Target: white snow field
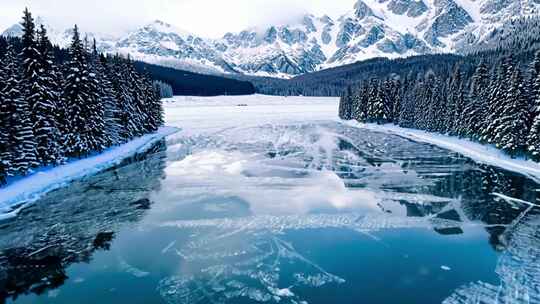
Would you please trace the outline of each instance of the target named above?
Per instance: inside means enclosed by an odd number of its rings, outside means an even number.
[[[0,219],[16,216],[19,210],[36,200],[46,193],[64,186],[74,180],[97,173],[118,164],[123,160],[138,153],[146,150],[161,139],[178,131],[178,129],[171,127],[162,127],[157,132],[140,137],[122,145],[116,147],[112,147],[100,154],[79,160],[75,160],[61,166],[39,170],[32,174],[26,177],[13,182],[7,186],[0,189]]]
[[[195,132],[195,134],[208,133],[240,126],[245,127],[269,124],[277,125],[282,124],[304,123],[312,121],[331,120],[338,121],[338,107],[339,99],[330,97],[291,97],[256,95],[241,96],[196,97],[182,96],[165,99],[166,117],[166,125],[181,127],[184,132]]]

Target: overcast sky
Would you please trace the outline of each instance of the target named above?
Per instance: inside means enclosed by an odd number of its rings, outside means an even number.
[[[162,20],[175,25],[187,31],[206,37],[219,37],[230,31],[239,31],[249,27],[286,22],[308,12],[318,15],[327,14],[333,17],[352,9],[356,0],[0,0],[0,31],[19,21],[24,7],[28,6],[34,15],[40,15],[46,18],[51,25],[66,27],[77,22],[83,30],[91,31],[117,33],[133,28],[156,19]]]

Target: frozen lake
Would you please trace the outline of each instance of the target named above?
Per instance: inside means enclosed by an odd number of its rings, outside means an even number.
[[[120,166],[50,193],[12,219],[0,223],[0,303],[224,303],[428,303],[540,303],[540,213],[536,205],[539,185],[524,176],[475,162],[454,152],[391,135],[351,127],[336,120],[338,100],[334,98],[269,97],[253,96],[208,98],[180,97],[166,101],[166,120],[168,125],[180,127],[182,131],[155,146],[147,155],[140,155]]]

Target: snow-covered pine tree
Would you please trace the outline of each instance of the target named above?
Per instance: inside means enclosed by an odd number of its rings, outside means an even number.
[[[411,75],[408,75],[404,80],[401,86],[400,95],[401,103],[400,105],[397,124],[401,127],[411,127],[412,123],[414,119],[414,107],[412,106],[411,97],[414,91],[414,86],[415,82]]]
[[[506,108],[506,88],[510,82],[512,74],[514,62],[512,57],[509,56],[502,59],[495,72],[490,79],[488,103],[488,114],[485,120],[481,135],[481,141],[488,143],[496,143],[495,138],[497,134],[499,126],[498,123],[503,116]]]
[[[448,112],[446,112],[446,121],[447,133],[453,135],[459,135],[460,131],[461,119],[465,105],[465,94],[463,76],[459,64],[454,67],[453,73],[450,79],[448,90],[447,105]]]
[[[426,110],[424,98],[425,90],[425,84],[424,86],[425,79],[425,75],[421,74],[418,74],[414,82],[413,89],[408,97],[411,113],[411,118],[413,118],[410,123],[409,128],[415,128],[420,129],[422,128]]]
[[[110,139],[107,137],[105,123],[105,112],[103,98],[106,98],[105,93],[103,91],[102,81],[103,77],[100,72],[99,68],[100,64],[97,51],[94,43],[92,51],[89,47],[89,43],[87,38],[85,38],[84,43],[88,69],[87,80],[86,86],[88,99],[87,104],[88,113],[86,115],[87,119],[88,137],[89,147],[90,151],[94,151],[101,152],[110,143]]]
[[[361,109],[361,105],[360,101],[361,97],[360,95],[359,88],[355,86],[352,90],[352,94],[350,98],[351,99],[350,104],[351,102],[352,118],[354,120],[360,121],[360,117],[362,116]]]
[[[89,82],[89,74],[86,55],[84,47],[80,37],[78,27],[74,26],[72,41],[69,49],[70,57],[67,68],[64,86],[63,97],[67,110],[65,114],[68,127],[64,136],[66,154],[75,157],[82,157],[88,155],[91,151],[93,144],[90,132],[90,125],[89,120],[91,116],[92,104]]]
[[[432,98],[433,84],[434,86],[433,78],[434,74],[433,71],[429,71],[423,75],[422,79],[419,83],[415,93],[415,98],[418,105],[417,106],[415,118],[416,122],[415,121],[416,128],[423,130],[428,130],[431,123],[432,118],[430,115],[430,102]]]
[[[532,108],[533,106],[534,114],[536,115],[540,114],[540,108],[537,108],[536,101],[539,94],[540,96],[540,85],[539,81],[540,77],[540,51],[535,52],[535,57],[530,67],[529,80],[529,95],[528,97],[530,101]]]
[[[352,87],[348,86],[341,98],[340,105],[340,111],[341,113],[340,118],[344,120],[348,120],[352,119]]]
[[[396,98],[395,94],[396,95],[394,79],[390,78],[388,78],[381,82],[380,86],[381,92],[380,92],[383,99],[383,103],[387,117],[387,122],[392,122],[393,120],[393,114],[394,102]]]
[[[356,115],[355,119],[361,122],[366,122],[367,118],[367,107],[369,103],[369,87],[368,83],[363,82],[361,85],[358,89],[355,95],[355,102],[357,103],[356,108]]]
[[[513,156],[523,153],[525,150],[525,146],[529,129],[528,105],[526,93],[526,87],[521,74],[520,67],[513,68],[512,76],[508,85],[503,103],[503,115],[497,119],[496,123],[497,127],[494,139],[497,147],[507,152]]]
[[[426,76],[424,95],[422,96],[423,100],[423,105],[425,113],[422,129],[432,132],[436,131],[438,127],[439,116],[439,109],[438,107],[440,103],[438,99],[441,96],[438,96],[438,89],[440,85],[438,78],[433,72],[429,72]]]
[[[38,166],[36,144],[34,138],[32,121],[30,117],[31,111],[25,95],[21,90],[26,86],[22,83],[21,64],[12,47],[9,48],[4,61],[7,78],[3,90],[5,101],[9,108],[8,112],[12,114],[9,124],[11,127],[9,131],[9,151],[3,159],[10,164],[8,172],[13,175],[19,174],[25,175],[33,168]]]
[[[42,92],[44,89],[40,81],[41,73],[41,54],[39,53],[36,38],[36,28],[33,17],[26,7],[24,13],[23,20],[21,24],[23,33],[21,40],[22,46],[20,57],[22,64],[23,77],[25,86],[24,91],[25,96],[32,111],[31,116],[32,122],[35,122],[37,113],[33,113],[34,106],[42,97]]]
[[[5,59],[3,54],[0,54],[0,75],[0,126],[2,126],[0,129],[0,185],[5,184],[7,176],[8,169],[11,165],[10,142],[9,143],[11,126],[11,119],[13,114],[12,105],[8,103],[8,101],[4,93],[5,85],[7,82],[8,76],[5,65]]]
[[[145,110],[147,107],[146,103],[147,101],[144,92],[144,82],[141,76],[135,69],[131,59],[128,58],[126,68],[129,86],[129,90],[132,97],[133,107],[134,111],[131,116],[133,128],[133,136],[142,136],[145,132],[144,127],[145,121],[148,121],[148,116]]]
[[[430,127],[432,132],[443,132],[445,128],[444,129],[443,120],[440,118],[443,117],[445,113],[445,103],[446,99],[443,97],[446,96],[445,91],[446,88],[444,82],[436,74],[432,80],[433,84],[431,93],[430,108],[430,114],[432,118]]]
[[[472,78],[468,98],[468,102],[464,110],[464,121],[461,122],[465,125],[462,135],[472,139],[479,139],[482,130],[485,126],[484,124],[487,114],[488,106],[489,70],[486,64],[482,61],[478,65]]]
[[[161,95],[158,89],[154,85],[151,79],[147,74],[142,74],[143,88],[143,94],[146,100],[146,107],[144,110],[147,114],[147,121],[144,122],[144,126],[145,132],[153,132],[157,131],[159,127],[163,125],[163,109],[161,101]]]
[[[57,120],[59,99],[58,84],[56,80],[56,73],[51,52],[51,45],[46,30],[42,24],[38,32],[37,49],[40,56],[38,65],[41,68],[33,73],[37,76],[31,90],[32,92],[32,111],[33,129],[37,146],[38,158],[41,165],[54,165],[63,162],[63,156],[61,144],[61,137]]]
[[[106,138],[105,145],[110,146],[121,143],[121,127],[119,119],[119,113],[118,104],[116,100],[116,96],[110,76],[112,74],[108,72],[109,63],[109,58],[100,53],[94,65],[96,69],[100,83],[99,95],[104,107],[104,118]],[[97,53],[94,42],[94,57]]]
[[[369,102],[367,108],[367,122],[374,122],[378,124],[386,123],[388,120],[388,115],[386,112],[385,104],[380,81],[376,79],[372,79],[369,86],[370,86],[368,94],[369,98]]]
[[[393,79],[393,87],[392,96],[393,100],[391,112],[392,113],[391,118],[392,116],[391,121],[395,124],[398,119],[402,102],[402,98],[401,94],[402,90],[402,84],[401,79],[397,77]]]
[[[171,85],[162,81],[156,80],[154,82],[153,80],[153,85],[158,92],[159,92],[161,98],[169,98],[173,97],[173,89]]]
[[[534,64],[533,65],[533,71],[532,73],[533,77],[536,73],[536,78],[531,86],[532,90],[531,97],[534,101],[533,108],[530,112],[531,112],[535,115],[530,132],[529,132],[527,140],[527,148],[529,153],[534,160],[540,161],[540,52],[537,52]]]
[[[140,125],[138,124],[141,120],[140,114],[141,110],[139,106],[140,104],[138,93],[140,92],[137,87],[138,83],[135,79],[134,71],[132,67],[131,59],[128,56],[127,60],[121,59],[121,70],[123,75],[122,79],[122,88],[123,94],[126,94],[127,98],[127,103],[123,105],[125,107],[121,110],[124,117],[123,125],[124,124],[126,132],[126,141],[140,135]]]

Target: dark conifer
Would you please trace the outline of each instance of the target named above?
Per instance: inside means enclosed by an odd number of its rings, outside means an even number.
[[[462,121],[465,127],[464,136],[473,139],[479,139],[478,137],[485,125],[484,126],[485,119],[488,113],[489,79],[489,71],[485,63],[481,62],[476,69],[472,79],[468,97],[468,103],[464,111],[464,121]]]
[[[64,90],[63,97],[67,111],[65,114],[68,127],[66,130],[64,145],[69,156],[80,157],[88,155],[91,152],[92,142],[89,118],[91,117],[92,106],[89,82],[89,74],[85,50],[79,34],[78,27],[74,26],[73,35],[70,50],[70,59],[64,86]]]
[[[502,116],[497,119],[494,123],[496,126],[494,139],[497,147],[513,155],[517,155],[524,152],[527,137],[529,129],[528,122],[528,105],[524,82],[519,68],[515,68],[512,74],[503,102],[503,108]]]
[[[42,165],[48,165],[61,163],[64,160],[61,152],[61,137],[58,125],[57,114],[58,116],[59,94],[58,90],[59,85],[56,79],[56,68],[53,64],[53,60],[51,52],[51,45],[46,33],[46,29],[42,25],[38,33],[38,42],[37,46],[40,56],[40,70],[35,72],[38,76],[35,81],[34,88],[34,94],[32,112],[32,116],[34,127],[33,129],[37,145],[38,159]]]
[[[21,63],[11,47],[5,57],[5,70],[9,76],[3,89],[5,101],[9,108],[8,112],[12,114],[9,124],[11,127],[9,137],[9,152],[3,160],[9,164],[8,172],[14,175],[17,174],[25,175],[33,168],[38,166],[36,146],[34,139],[32,122],[30,118],[31,111],[29,105],[21,88],[23,88],[21,70],[20,72]]]

